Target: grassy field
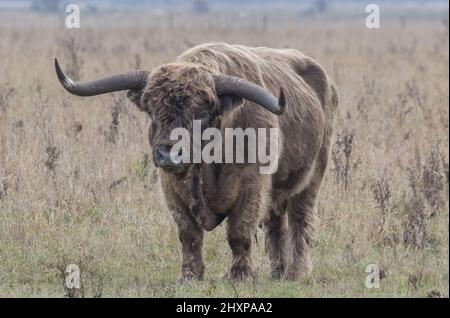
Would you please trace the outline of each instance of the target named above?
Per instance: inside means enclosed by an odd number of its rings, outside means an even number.
[[[62,18],[28,13],[0,14],[0,297],[62,297],[67,294],[61,279],[66,265],[73,263],[80,266],[85,297],[368,297],[449,297],[449,202],[448,198],[449,124],[449,34],[448,21],[440,17],[389,19],[377,30],[365,29],[363,19],[308,19],[292,13],[282,15],[230,14],[204,16],[152,14],[129,16],[115,14],[83,17],[81,30],[65,30]],[[126,100],[123,93],[86,99],[71,96],[61,89],[54,72],[53,58],[57,57],[70,75],[84,79],[138,68],[149,69],[173,59],[187,48],[208,41],[220,41],[250,45],[295,48],[311,56],[324,66],[339,88],[340,108],[336,123],[336,136],[328,171],[317,208],[318,219],[312,252],[314,271],[297,282],[272,281],[268,279],[268,258],[265,254],[263,231],[259,231],[253,249],[256,279],[236,284],[223,278],[231,258],[223,226],[206,235],[204,254],[206,268],[205,281],[180,284],[181,251],[175,224],[165,206],[159,189],[157,174],[148,155],[147,118]],[[379,288],[365,288],[368,264],[378,264],[383,273]]]

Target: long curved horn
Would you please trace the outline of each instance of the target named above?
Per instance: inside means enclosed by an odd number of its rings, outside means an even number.
[[[75,95],[82,96],[91,96],[103,94],[118,91],[134,89],[142,89],[145,85],[150,72],[146,71],[136,71],[114,75],[97,80],[82,83],[78,82],[75,82],[63,73],[56,58],[55,59],[55,67],[58,78],[64,88],[69,92]]]
[[[240,97],[256,103],[277,115],[283,114],[286,106],[286,100],[283,89],[280,87],[279,97],[277,98],[262,87],[244,79],[237,77],[221,74],[214,77],[216,92],[219,95],[232,95]]]

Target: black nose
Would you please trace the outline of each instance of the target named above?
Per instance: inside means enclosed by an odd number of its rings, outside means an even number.
[[[154,148],[154,162],[157,167],[163,167],[161,168],[170,167],[176,167],[177,163],[173,162],[170,156],[171,148],[171,146],[161,145],[158,146]]]

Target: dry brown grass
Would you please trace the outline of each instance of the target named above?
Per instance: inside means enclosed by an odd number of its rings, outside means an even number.
[[[148,14],[134,17],[115,15],[82,18],[82,30],[65,30],[57,17],[29,14],[0,14],[0,296],[64,296],[66,292],[60,281],[61,270],[70,262],[81,265],[84,296],[292,296],[363,297],[448,296],[449,273],[448,260],[449,220],[448,187],[449,78],[448,23],[436,18],[407,22],[385,21],[380,30],[365,30],[362,20],[301,20],[294,14],[248,17],[227,15],[207,17],[184,14],[174,17]],[[230,257],[223,226],[207,236],[205,246],[206,282],[183,285],[177,283],[181,258],[175,225],[164,205],[158,189],[156,173],[148,156],[147,119],[120,94],[84,99],[68,95],[57,82],[52,63],[56,55],[73,76],[85,79],[136,68],[148,69],[170,60],[189,47],[207,41],[221,41],[251,45],[296,48],[318,60],[335,80],[340,92],[340,110],[336,125],[336,143],[318,207],[319,224],[313,249],[315,268],[310,276],[296,283],[274,282],[267,279],[268,263],[262,244],[262,232],[253,249],[257,274],[255,281],[234,285],[223,279]],[[378,263],[385,275],[378,290],[364,288],[366,265]]]

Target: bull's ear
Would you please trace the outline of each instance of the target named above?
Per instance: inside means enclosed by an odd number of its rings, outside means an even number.
[[[220,107],[220,112],[221,114],[225,113],[242,105],[244,101],[243,98],[235,96],[236,95],[221,95],[220,97],[219,95]]]
[[[132,102],[141,110],[143,110],[143,109],[140,102],[142,94],[142,90],[128,90],[127,93],[127,98]]]

